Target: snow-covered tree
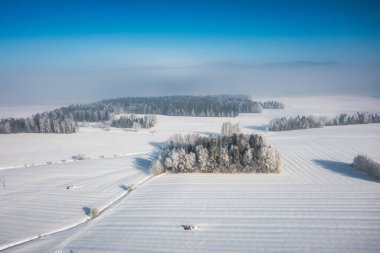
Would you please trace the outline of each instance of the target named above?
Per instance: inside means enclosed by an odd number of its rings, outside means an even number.
[[[4,133],[11,133],[11,129],[10,122],[5,122],[3,125],[3,129]]]
[[[220,171],[223,172],[228,172],[230,164],[230,161],[227,148],[225,147],[220,147],[219,150],[219,161]]]
[[[278,173],[282,172],[280,170],[282,166],[281,163],[281,159],[279,154],[275,149],[267,147],[263,147],[260,152],[260,155],[257,161],[257,172],[264,173]]]
[[[244,170],[246,170],[246,172],[253,172],[249,170],[252,166],[252,160],[253,158],[252,149],[248,146],[243,156],[243,162]]]
[[[140,122],[133,122],[133,128],[135,131],[139,131],[141,129],[141,125]]]
[[[157,159],[153,164],[151,171],[153,175],[158,175],[164,172],[165,170],[163,165],[162,164],[162,158],[160,154]]]
[[[223,136],[231,136],[235,134],[240,134],[240,130],[239,123],[233,124],[230,122],[225,122],[222,124],[222,128],[221,133]]]
[[[178,169],[178,165],[180,161],[179,156],[179,154],[177,150],[175,149],[171,151],[170,151],[165,161],[165,166],[173,172],[176,173],[181,172]]]
[[[207,170],[209,154],[207,149],[204,147],[200,145],[196,146],[196,155],[197,159],[200,169],[201,172],[206,172]]]
[[[179,155],[179,161],[178,168],[180,172],[194,172],[195,170],[196,157],[194,153],[187,153],[185,149],[184,148],[180,148],[178,151]]]

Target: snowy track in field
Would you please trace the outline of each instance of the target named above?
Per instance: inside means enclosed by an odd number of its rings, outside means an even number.
[[[137,184],[151,175],[146,171],[137,169],[138,163],[142,158],[149,162],[150,156],[131,156],[108,159],[88,160],[73,163],[49,165],[6,170],[2,171],[5,176],[7,184],[5,189],[0,189],[0,199],[2,208],[0,210],[1,223],[0,236],[0,249],[64,230],[87,221],[89,217],[86,213],[92,208],[97,208],[101,210],[123,197],[129,184]],[[74,186],[70,189],[66,189],[67,186]]]

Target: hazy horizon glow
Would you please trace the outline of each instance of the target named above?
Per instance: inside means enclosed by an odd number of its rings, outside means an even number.
[[[72,103],[109,97],[124,96],[186,94],[246,93],[254,95],[345,94],[380,94],[380,1],[206,1],[133,1],[0,1],[0,103]]]

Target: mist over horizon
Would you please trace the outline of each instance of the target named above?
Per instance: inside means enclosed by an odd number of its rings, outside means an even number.
[[[380,89],[378,82],[380,75],[375,66],[363,67],[335,64],[302,63],[294,65],[294,63],[281,63],[280,67],[276,64],[267,66],[231,66],[211,65],[183,67],[140,67],[99,71],[80,71],[62,72],[58,71],[44,72],[42,80],[39,73],[27,71],[21,74],[2,73],[9,78],[1,84],[7,83],[6,92],[1,92],[1,105],[41,105],[81,103],[91,102],[108,98],[135,96],[197,95],[234,94],[246,94],[254,96],[290,96],[313,95],[365,95],[376,96],[380,95]]]
[[[108,2],[98,1],[5,1],[0,2],[0,105],[40,105],[86,103],[108,98],[134,96],[241,94],[256,96],[347,95],[359,95],[380,96],[380,1],[266,1],[209,1],[205,3],[201,1],[112,1]]]

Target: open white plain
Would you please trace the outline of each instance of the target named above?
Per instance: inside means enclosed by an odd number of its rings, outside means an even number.
[[[117,129],[107,131],[91,128],[81,128],[78,134],[65,135],[31,134],[0,135],[0,176],[5,179],[6,187],[0,190],[0,248],[4,248],[4,252],[380,252],[380,183],[348,166],[356,154],[368,154],[380,161],[380,124],[331,127],[275,133],[262,132],[272,117],[302,114],[334,115],[340,112],[368,111],[380,112],[380,102],[379,98],[361,97],[305,97],[301,98],[276,98],[286,104],[286,110],[267,110],[260,114],[243,114],[235,118],[200,118],[159,116],[155,131],[128,132]],[[242,130],[247,133],[258,132],[263,134],[271,145],[280,151],[284,159],[284,168],[281,174],[250,175],[242,174],[166,174],[151,178],[148,169],[155,149],[173,133],[218,133],[223,121],[240,122]],[[23,165],[68,160],[80,152],[92,157],[122,155],[118,157],[27,167]],[[87,222],[86,208],[104,208],[113,205],[98,217]],[[138,185],[136,190],[126,196],[126,187],[131,184]],[[180,225],[197,225],[196,231],[185,231]],[[67,185],[74,185],[74,189],[66,190]],[[125,195],[121,202],[112,203]]]

